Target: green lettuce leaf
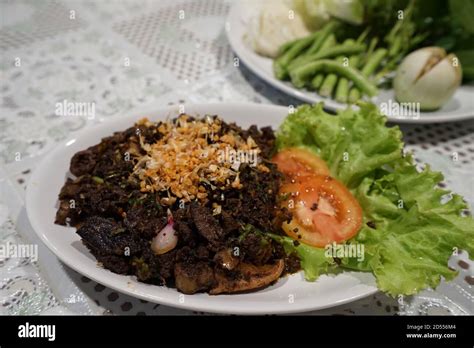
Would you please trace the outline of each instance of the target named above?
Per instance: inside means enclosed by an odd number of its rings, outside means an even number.
[[[294,253],[298,255],[302,269],[305,271],[305,278],[309,281],[315,281],[320,275],[330,273],[336,273],[337,271],[335,262],[331,255],[327,255],[324,249],[314,247],[296,242],[292,239],[286,236],[278,235],[262,231],[253,225],[247,224],[243,229],[244,233],[251,232],[269,237],[273,239],[282,245],[287,255],[293,254]]]
[[[320,275],[334,272],[335,263],[333,258],[326,256],[324,249],[317,248],[304,244],[295,245],[293,239],[285,236],[270,234],[273,239],[282,244],[287,254],[296,253],[300,259],[301,266],[305,273],[305,278],[309,281],[315,281]]]
[[[348,186],[361,205],[364,213],[364,224],[357,236],[347,242],[364,244],[364,259],[342,258],[342,266],[354,270],[373,272],[380,290],[394,296],[414,294],[428,287],[435,288],[443,277],[448,280],[457,274],[447,267],[448,260],[453,253],[463,249],[474,256],[474,220],[470,217],[461,215],[468,208],[462,197],[436,187],[443,179],[442,173],[434,172],[427,165],[423,171],[418,171],[410,154],[402,155],[403,144],[398,126],[390,128],[385,125],[386,119],[373,104],[363,103],[359,111],[348,109],[335,116],[324,113],[321,103],[313,107],[305,105],[287,117],[281,126],[277,135],[277,144],[279,148],[298,146],[310,149],[320,156],[328,163],[332,175]],[[311,266],[312,259],[307,257],[303,270]],[[316,266],[320,272],[326,271],[316,259]]]
[[[394,164],[394,171],[386,173],[383,177],[373,180],[367,178],[354,194],[364,209],[365,218],[375,223],[376,229],[363,228],[351,243],[363,243],[366,251],[364,262],[359,264],[352,259],[344,259],[343,264],[353,269],[370,270],[375,274],[379,288],[392,295],[403,294],[414,294],[427,287],[435,288],[443,277],[449,281],[457,274],[447,267],[448,260],[453,253],[463,249],[474,255],[474,221],[469,217],[463,217],[462,212],[468,208],[461,196],[436,187],[443,177],[440,173],[431,171],[428,165],[421,173],[416,168],[410,155]]]
[[[381,117],[375,105],[371,104],[363,104],[359,112],[349,109],[340,112],[337,117],[323,111],[323,105],[319,104],[313,107],[306,105],[301,106],[295,113],[289,115],[280,127],[277,139],[278,148],[297,146],[306,147],[313,150],[328,163],[332,175],[337,178],[350,188],[357,187],[363,178],[376,169],[384,165],[402,157],[401,131],[396,127],[390,128],[385,127],[385,118]]]

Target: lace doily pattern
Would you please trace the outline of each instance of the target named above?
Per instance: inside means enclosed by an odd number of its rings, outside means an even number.
[[[234,55],[225,39],[224,24],[230,1],[211,0],[193,1],[96,1],[2,1],[0,36],[1,101],[0,106],[0,243],[18,246],[36,242],[24,210],[24,191],[35,164],[60,141],[107,118],[117,117],[139,107],[204,102],[254,102],[297,106],[300,102],[276,90],[251,73]],[[37,261],[28,256],[0,259],[0,314],[122,314],[126,315],[203,314],[142,301],[107,288],[60,264],[46,248],[39,245],[41,256]],[[474,156],[474,125],[468,121],[434,125],[401,125],[408,150],[413,152],[419,164],[427,163],[446,175],[443,185],[463,195],[474,208],[474,191],[472,183]],[[349,304],[311,313],[344,315],[363,314],[397,315],[474,314],[474,265],[464,252],[450,260],[450,266],[460,272],[453,282],[441,284],[438,289],[424,291],[416,296],[392,299],[381,293]],[[94,103],[96,113],[92,116],[59,116],[55,111],[56,104],[65,101]],[[54,268],[54,280],[47,272]]]
[[[40,314],[59,305],[59,301],[54,295],[50,287],[45,283],[40,274],[37,262],[33,257],[22,257],[22,255],[15,255],[9,256],[7,255],[0,260],[0,314],[22,315],[27,314]],[[0,205],[0,242],[2,246],[13,245],[25,245],[15,229],[15,225],[8,216],[8,211],[5,205]]]

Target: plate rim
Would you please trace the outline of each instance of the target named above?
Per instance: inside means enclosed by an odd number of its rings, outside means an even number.
[[[195,303],[182,303],[158,296],[152,298],[149,294],[136,290],[135,287],[123,286],[123,283],[157,287],[161,288],[161,286],[138,282],[134,276],[117,274],[97,265],[96,268],[85,270],[91,266],[80,263],[75,263],[66,254],[61,252],[44,231],[43,225],[35,211],[34,207],[37,202],[34,196],[41,191],[40,185],[34,184],[45,171],[49,163],[63,151],[67,144],[85,136],[92,129],[97,132],[106,129],[108,125],[121,121],[137,119],[148,114],[162,112],[168,114],[180,106],[177,105],[154,107],[129,110],[126,115],[112,118],[86,128],[58,143],[55,148],[43,157],[33,171],[26,188],[25,205],[27,216],[35,233],[53,254],[62,262],[77,272],[109,288],[132,297],[181,309],[200,311],[211,313],[242,314],[256,315],[261,314],[281,314],[300,313],[325,309],[348,303],[373,295],[379,291],[377,287],[367,284],[363,284],[367,288],[358,294],[336,301],[321,305],[311,305],[311,303],[303,303],[304,306],[295,304],[292,308],[282,307],[273,310],[267,302],[265,309],[252,308],[248,306],[240,307],[236,305],[227,307],[227,304],[212,305],[212,295],[206,301],[202,298]],[[264,109],[282,112],[286,107],[280,105],[238,102],[232,103],[184,103],[185,108],[193,108],[204,109],[210,107],[237,108],[235,107]],[[108,276],[104,279],[100,278],[102,272],[107,272]],[[182,294],[173,289],[177,296]],[[70,230],[74,227],[64,227]],[[186,295],[188,298],[193,295]]]
[[[324,108],[333,112],[337,112],[344,109],[350,105],[342,104],[334,100],[322,97],[315,93],[313,98],[297,89],[267,74],[249,61],[247,53],[239,49],[240,46],[245,46],[242,39],[232,34],[232,22],[239,22],[240,18],[241,9],[244,5],[245,1],[237,1],[232,4],[225,21],[225,34],[231,48],[234,53],[245,65],[249,70],[271,86],[288,95],[304,102],[313,104],[323,102]],[[388,122],[400,124],[428,124],[445,123],[463,121],[474,119],[474,111],[471,113],[461,113],[457,115],[450,116],[445,114],[436,116],[426,116],[422,118],[414,119],[406,118],[399,118],[386,115]]]

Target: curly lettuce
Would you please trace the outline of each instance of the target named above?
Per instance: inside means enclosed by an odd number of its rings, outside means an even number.
[[[336,272],[334,259],[327,257],[324,249],[316,248],[305,244],[299,243],[295,244],[293,239],[285,236],[270,234],[273,239],[282,244],[287,254],[296,253],[299,257],[301,266],[305,273],[306,280],[311,281],[315,281],[322,274],[334,273]]]
[[[402,157],[403,144],[401,140],[401,132],[397,127],[389,128],[385,126],[385,120],[379,113],[376,107],[371,104],[365,104],[359,113],[349,108],[340,112],[337,118],[324,112],[322,103],[313,107],[306,105],[301,106],[294,114],[290,114],[280,127],[277,137],[277,145],[279,149],[286,147],[297,146],[306,147],[312,150],[328,163],[332,176],[337,178],[350,188],[354,188],[358,186],[363,178],[375,170]]]
[[[470,255],[474,255],[474,219],[462,214],[468,208],[462,197],[437,187],[443,179],[442,173],[432,171],[427,165],[422,171],[417,170],[411,155],[403,155],[402,135],[398,127],[387,127],[385,118],[373,104],[362,103],[359,110],[347,109],[335,116],[324,112],[322,104],[312,106],[304,105],[285,119],[277,134],[277,145],[279,149],[293,146],[309,148],[326,161],[333,176],[345,184],[359,201],[364,213],[364,225],[356,236],[346,243],[360,243],[364,245],[365,254],[362,261],[352,258],[343,258],[341,266],[353,270],[373,272],[379,289],[393,296],[414,294],[426,288],[435,288],[443,277],[450,281],[457,273],[448,267],[448,260],[453,253],[465,249]],[[306,256],[301,267],[310,274],[309,279],[314,279],[320,274],[326,273],[331,265],[323,262],[323,258]],[[323,255],[324,250],[306,246],[303,255]],[[308,253],[307,248],[316,249],[320,252]]]

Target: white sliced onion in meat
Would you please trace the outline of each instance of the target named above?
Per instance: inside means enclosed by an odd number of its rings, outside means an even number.
[[[165,253],[175,248],[178,242],[178,238],[173,227],[173,222],[169,222],[153,239],[151,243],[151,248],[156,254],[160,255]]]

